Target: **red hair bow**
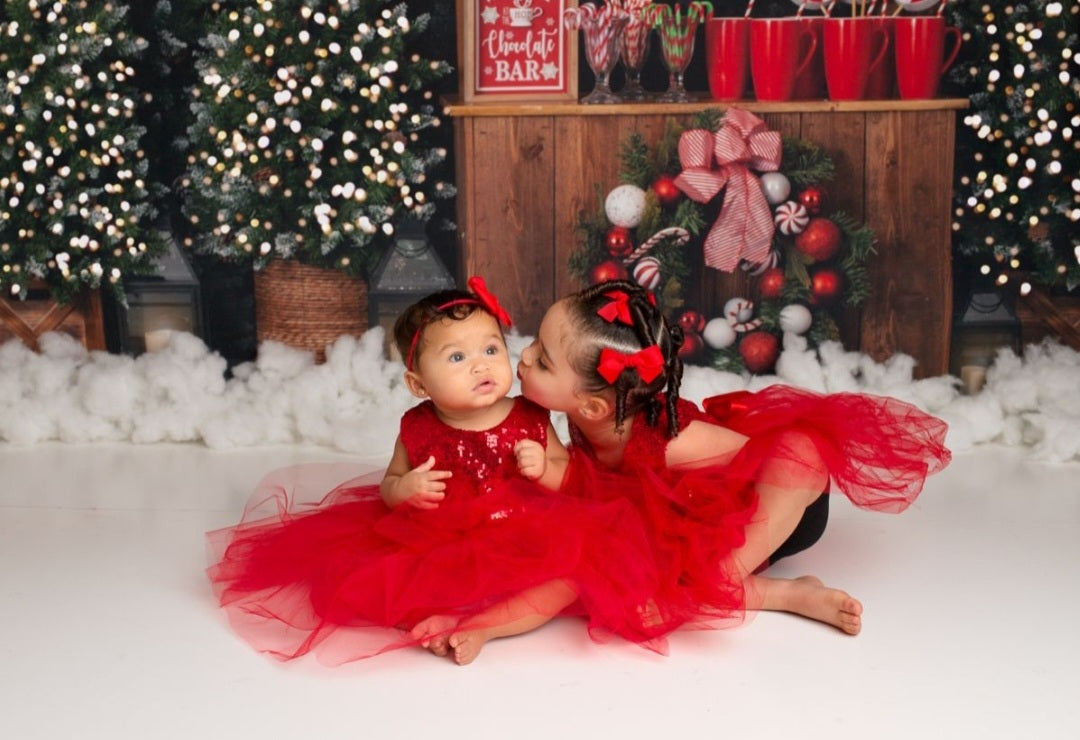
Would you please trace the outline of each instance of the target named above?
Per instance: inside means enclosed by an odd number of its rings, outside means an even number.
[[[467,281],[467,285],[470,291],[475,294],[481,306],[495,317],[499,322],[508,327],[512,327],[512,322],[510,317],[506,310],[500,305],[496,297],[489,291],[483,278],[478,276],[473,276]]]
[[[632,368],[636,370],[643,381],[649,383],[661,374],[664,368],[664,357],[658,345],[651,346],[633,353],[627,354],[606,348],[601,351],[597,371],[609,384],[613,384],[625,369]]]
[[[606,297],[612,300],[597,310],[597,314],[608,322],[613,324],[616,320],[627,325],[633,325],[629,304],[629,296],[625,291],[617,290],[602,294]]]

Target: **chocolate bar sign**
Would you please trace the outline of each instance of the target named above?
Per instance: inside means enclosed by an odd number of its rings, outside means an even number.
[[[473,36],[476,46],[475,93],[568,93],[568,33],[562,22],[563,12],[569,4],[565,0],[473,0],[478,3]]]

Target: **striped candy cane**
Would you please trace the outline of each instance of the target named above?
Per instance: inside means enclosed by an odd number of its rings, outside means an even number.
[[[666,239],[673,239],[676,245],[680,245],[684,244],[689,240],[690,236],[689,232],[684,228],[675,226],[662,229],[657,232],[628,255],[624,260],[625,264],[629,264],[636,261],[649,251],[660,242]]]

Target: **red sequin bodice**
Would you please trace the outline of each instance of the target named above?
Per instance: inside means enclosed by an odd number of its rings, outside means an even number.
[[[473,497],[488,492],[499,482],[519,475],[513,447],[520,440],[531,439],[545,445],[549,416],[547,411],[522,397],[516,397],[511,411],[501,423],[489,429],[476,431],[451,428],[439,419],[432,402],[426,401],[412,408],[403,415],[400,428],[401,440],[408,454],[410,465],[415,466],[434,456],[436,470],[449,470],[454,474],[448,482],[448,495]]]

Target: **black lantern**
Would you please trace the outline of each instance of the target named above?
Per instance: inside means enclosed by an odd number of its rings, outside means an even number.
[[[190,265],[172,238],[165,235],[168,247],[157,262],[158,272],[155,276],[142,276],[125,279],[124,284],[127,306],[115,306],[111,329],[114,336],[109,350],[135,355],[160,349],[167,345],[173,332],[186,332],[202,337],[203,326],[200,284]]]
[[[395,320],[404,309],[429,293],[455,287],[454,279],[438,257],[427,238],[423,222],[408,220],[399,225],[394,248],[387,251],[373,274],[368,288],[369,326],[383,326],[386,338],[385,344],[388,355],[393,359],[401,360],[393,344],[392,332]]]
[[[968,393],[977,393],[985,382],[987,369],[992,365],[999,349],[1008,347],[1018,354],[1022,352],[1021,325],[1008,294],[998,286],[981,284],[970,287],[954,315],[950,356],[950,372],[961,379]]]

